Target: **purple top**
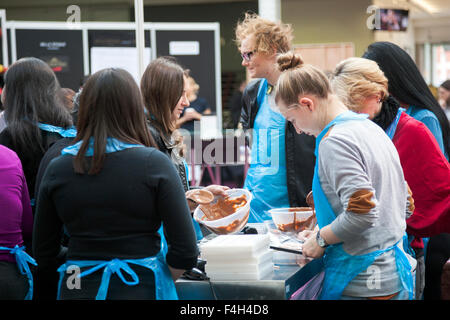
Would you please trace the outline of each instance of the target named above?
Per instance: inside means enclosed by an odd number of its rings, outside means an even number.
[[[24,239],[31,239],[33,224],[33,219],[28,190],[22,167],[21,162],[15,152],[1,145],[0,146],[0,246],[12,248],[16,245],[22,246],[24,243]],[[15,262],[15,257],[6,251],[0,250],[0,261],[4,261]]]

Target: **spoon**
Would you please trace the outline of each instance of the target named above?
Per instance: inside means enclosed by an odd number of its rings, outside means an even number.
[[[210,191],[202,189],[192,189],[194,190],[190,190],[185,193],[187,199],[188,199],[198,204],[203,204],[203,205],[211,203],[214,200],[214,196]]]

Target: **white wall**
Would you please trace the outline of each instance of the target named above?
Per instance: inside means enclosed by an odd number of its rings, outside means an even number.
[[[435,18],[416,20],[415,23],[415,39],[417,44],[431,43],[450,42],[450,17],[441,17],[439,18]]]

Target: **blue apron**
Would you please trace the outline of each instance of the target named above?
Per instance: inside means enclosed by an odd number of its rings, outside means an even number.
[[[409,299],[413,299],[413,278],[411,274],[411,267],[405,253],[398,246],[399,242],[394,245],[383,250],[378,250],[367,254],[359,255],[351,255],[345,252],[342,243],[333,245],[326,248],[323,258],[325,274],[321,293],[319,299],[324,300],[337,300],[341,298],[342,293],[349,283],[360,273],[368,268],[375,260],[379,256],[387,251],[394,250],[395,254],[397,270],[398,270],[402,286],[409,294]],[[313,181],[313,191],[317,220],[320,229],[328,225],[333,222],[336,216],[327,198],[322,189],[318,175],[319,153],[319,148],[320,142],[332,125],[349,121],[362,121],[369,116],[365,114],[358,114],[348,111],[337,117],[326,126],[317,138],[315,151],[316,159],[316,163]]]
[[[406,111],[404,108],[399,108],[397,112],[397,114],[394,120],[389,127],[385,131],[388,136],[392,140],[395,134],[398,123],[402,113]],[[410,236],[405,233],[404,237],[403,238],[403,247],[406,252],[413,257],[417,256],[416,255],[415,252],[410,245],[414,238],[413,236]],[[422,238],[422,240],[424,244],[424,259],[426,256],[426,251],[427,245],[429,241],[429,238]],[[409,115],[407,111],[406,113]]]
[[[140,144],[131,144],[121,141],[117,139],[108,137],[107,140],[105,152],[107,153],[111,153],[123,150],[130,148],[141,147],[145,147]],[[81,139],[80,141],[76,143],[65,148],[61,151],[61,155],[65,155],[67,154],[71,155],[76,156],[83,142]],[[94,140],[92,136],[89,140],[89,144],[85,154],[87,156],[93,156],[94,152]]]
[[[254,122],[253,139],[251,151],[251,161],[244,184],[244,188],[248,189],[252,194],[253,198],[250,204],[250,208],[249,223],[260,223],[271,218],[269,210],[274,208],[289,207],[286,171],[285,134],[286,121],[282,114],[271,109],[267,94],[266,94],[268,86],[267,80],[263,79],[260,84],[257,97],[257,103],[260,107]]]
[[[33,277],[28,263],[37,266],[36,261],[24,251],[25,247],[24,246],[20,247],[17,245],[13,248],[9,248],[0,246],[0,250],[10,251],[8,253],[15,255],[16,262],[19,270],[22,275],[26,274],[28,279],[29,289],[24,299],[25,300],[32,300],[33,294]]]
[[[60,266],[57,270],[60,274],[58,289],[57,299],[60,300],[60,292],[64,274],[69,267],[75,265],[80,268],[87,267],[92,267],[80,273],[77,277],[81,278],[104,268],[101,282],[96,296],[96,300],[105,300],[107,296],[111,275],[115,273],[120,278],[123,283],[130,286],[139,284],[139,279],[137,275],[128,264],[135,264],[149,269],[154,273],[155,285],[155,295],[157,300],[178,300],[178,296],[176,290],[175,285],[172,279],[171,274],[164,257],[161,250],[156,256],[139,259],[124,259],[126,260],[115,259],[108,261],[78,260],[70,260]],[[132,277],[132,281],[127,281],[122,274],[122,270]]]

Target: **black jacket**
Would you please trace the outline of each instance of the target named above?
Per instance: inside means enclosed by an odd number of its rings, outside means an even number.
[[[171,160],[179,174],[185,191],[187,191],[190,189],[185,166],[184,165],[183,159],[178,153],[177,148],[173,143],[170,137],[167,137],[160,132],[162,132],[159,128],[158,124],[153,121],[148,124],[150,132],[157,145],[159,150],[168,156]]]
[[[290,205],[291,207],[308,206],[306,203],[306,197],[312,189],[312,182],[314,173],[315,159],[314,153],[315,145],[315,137],[304,134],[298,134],[291,123],[287,121],[285,136],[287,186]],[[260,106],[257,103],[257,94],[261,80],[254,80],[248,85],[244,91],[242,99],[241,122],[244,130],[246,131],[253,128],[255,119]]]

